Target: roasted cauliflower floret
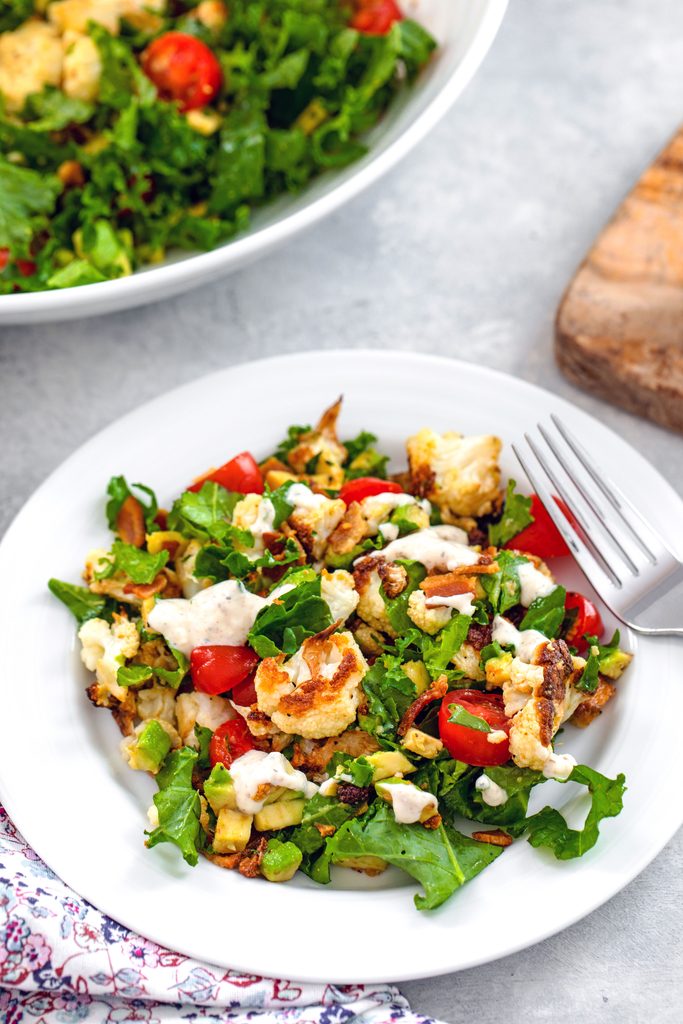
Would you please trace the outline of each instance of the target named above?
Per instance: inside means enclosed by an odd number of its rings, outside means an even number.
[[[30,20],[14,31],[0,34],[0,93],[9,112],[20,112],[28,96],[42,91],[45,86],[58,86],[61,80],[63,61],[63,47],[59,35],[53,26],[41,21]]]
[[[207,28],[213,31],[217,31],[224,25],[228,18],[228,10],[225,4],[220,0],[202,0],[190,13]]]
[[[359,597],[357,612],[360,619],[368,625],[392,637],[396,637],[396,632],[392,626],[387,614],[385,603],[381,588],[382,580],[379,570],[381,559],[369,558],[363,559],[355,565],[353,573],[355,584]]]
[[[194,733],[195,724],[215,731],[224,722],[236,717],[236,713],[228,699],[220,696],[207,694],[199,692],[183,693],[177,697],[175,707],[179,732],[184,744],[193,747],[197,747],[197,740]]]
[[[498,461],[502,445],[500,439],[491,435],[466,437],[453,431],[440,434],[426,427],[407,440],[407,449],[412,491],[436,503],[446,521],[466,517],[476,517],[491,513],[499,497],[501,476]]]
[[[322,570],[321,577],[321,596],[330,609],[333,622],[341,621],[345,622],[351,616],[358,606],[359,596],[356,591],[353,577],[348,571],[340,570],[331,573],[326,570]]]
[[[510,730],[510,751],[513,761],[519,766],[543,772],[551,776],[571,768],[569,758],[560,766],[561,759],[553,753],[552,740],[559,727],[576,709],[583,699],[583,695],[573,687],[585,666],[583,659],[572,657],[563,640],[553,640],[536,648],[533,665],[507,655],[488,661],[486,667],[487,686],[502,687],[506,715],[512,718]]]
[[[451,618],[453,610],[448,607],[439,606],[428,608],[426,604],[426,596],[423,590],[415,590],[410,596],[408,601],[407,614],[417,627],[429,634],[434,635],[446,625]]]
[[[485,675],[480,666],[480,654],[478,650],[470,644],[465,642],[451,660],[455,667],[463,672],[466,678],[476,681],[484,681]]]
[[[136,707],[138,716],[143,720],[155,719],[174,727],[176,723],[175,702],[175,694],[169,687],[155,684],[150,687],[140,690],[136,696]]]
[[[249,557],[256,558],[265,551],[264,535],[275,532],[274,527],[275,509],[271,501],[259,494],[252,493],[244,496],[235,506],[232,518],[232,525],[241,530],[249,531],[253,538],[253,543],[250,547],[237,546]]]
[[[62,79],[62,88],[65,94],[71,98],[91,102],[97,100],[102,70],[102,64],[98,48],[93,40],[87,35],[69,32],[64,35],[64,55]]]
[[[123,666],[126,660],[135,656],[139,647],[139,635],[134,623],[126,618],[115,615],[111,626],[106,620],[97,618],[90,619],[81,626],[78,636],[82,643],[81,658],[87,669],[96,673],[98,685],[120,701],[126,700],[128,690],[117,683],[118,669]]]
[[[319,500],[309,507],[303,506],[295,507],[288,520],[306,553],[315,560],[322,558],[329,538],[344,516],[346,509],[345,503],[340,499],[331,499],[321,495],[315,495]]]
[[[54,26],[62,33],[70,30],[79,33],[87,33],[88,23],[92,21],[101,25],[113,34],[118,34],[119,28],[122,0],[54,0],[48,7],[47,16]]]
[[[324,412],[316,428],[300,435],[296,446],[289,451],[286,459],[297,474],[306,474],[306,478],[321,488],[339,490],[344,480],[344,471],[342,467],[347,455],[346,448],[337,440],[336,423],[342,404],[341,397],[336,403]],[[309,473],[309,468],[315,459],[313,470]]]
[[[321,738],[339,735],[355,721],[360,695],[360,683],[368,668],[364,658],[352,635],[346,632],[312,637],[305,641],[299,651],[286,662],[283,657],[265,659],[259,665],[255,680],[259,709],[271,717],[273,723],[284,732],[308,738]]]

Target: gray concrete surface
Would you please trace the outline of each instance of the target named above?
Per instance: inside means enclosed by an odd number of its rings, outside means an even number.
[[[557,302],[572,272],[609,213],[682,118],[683,5],[665,0],[515,0],[484,68],[462,100],[422,147],[369,193],[285,249],[229,279],[164,304],[106,318],[50,327],[4,328],[0,335],[0,528],[4,527],[41,479],[97,429],[162,390],[228,364],[279,352],[332,347],[376,346],[449,354],[509,371],[569,397],[617,430],[641,451],[681,490],[683,451],[681,439],[594,400],[570,387],[558,374],[552,356],[552,322]],[[665,1024],[683,1019],[683,834],[679,834],[651,867],[617,898],[565,933],[514,957],[460,975],[403,985],[414,1006],[447,1022],[566,1021]]]

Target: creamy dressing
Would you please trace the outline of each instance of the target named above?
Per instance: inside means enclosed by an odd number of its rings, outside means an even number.
[[[481,555],[467,545],[467,534],[456,526],[442,525],[423,529],[395,540],[380,551],[370,553],[367,557],[395,560],[400,559],[417,561],[424,565],[428,570],[442,567],[448,570],[452,570],[462,565],[476,564]]]
[[[395,524],[388,522],[379,525],[379,532],[386,541],[389,542],[396,540],[399,535],[399,527]]]
[[[405,782],[383,782],[379,784],[383,792],[388,791],[395,819],[399,824],[412,824],[420,821],[424,811],[428,809],[430,811],[429,818],[438,812],[438,802],[435,796],[428,792],[418,789],[414,784]]]
[[[501,616],[496,615],[493,621],[492,640],[502,645],[514,646],[517,657],[522,661],[530,663],[539,645],[549,643],[548,638],[539,631],[531,629],[519,631],[513,623]]]
[[[325,796],[334,796],[338,789],[338,780],[335,778],[328,778],[321,783],[319,790],[320,795]]]
[[[408,505],[417,505],[429,514],[431,511],[431,503],[426,499],[417,499],[412,495],[404,493],[386,492],[382,492],[378,494],[369,496],[362,500],[362,508],[364,513],[371,517],[379,512],[382,513],[389,510],[394,510],[400,507]]]
[[[521,593],[520,602],[524,607],[528,607],[538,598],[546,596],[557,588],[557,584],[536,568],[532,562],[520,564],[516,568],[521,586]]]
[[[488,742],[494,745],[497,745],[507,740],[509,735],[503,730],[492,730],[486,737]]]
[[[253,524],[248,528],[254,539],[256,546],[263,547],[263,538],[264,534],[274,532],[275,508],[271,500],[267,498],[263,498],[260,503],[257,517]]]
[[[557,754],[553,752],[549,756],[542,768],[543,775],[548,779],[552,779],[562,781],[566,781],[571,773],[577,762],[570,754]]]
[[[426,608],[442,607],[453,608],[462,614],[471,615],[475,613],[475,607],[472,601],[473,594],[467,591],[466,593],[444,596],[431,596],[426,601]]]
[[[159,600],[149,614],[148,622],[151,629],[162,634],[171,646],[188,656],[195,647],[215,644],[241,646],[246,643],[247,637],[259,611],[277,596],[276,590],[266,599],[250,593],[238,581],[228,580],[214,585],[200,592],[190,599],[179,598]]]
[[[508,795],[506,791],[486,775],[482,775],[476,780],[475,787],[481,795],[484,803],[491,807],[496,807],[504,805],[508,799]]]
[[[318,786],[308,780],[304,773],[293,768],[289,761],[279,752],[266,753],[258,750],[251,750],[237,759],[230,765],[229,772],[234,786],[237,809],[248,814],[254,814],[262,809],[270,791],[266,791],[262,798],[256,797],[261,786],[284,788],[302,793],[307,800],[318,792]]]
[[[293,483],[288,489],[286,493],[286,501],[297,508],[306,509],[316,509],[329,500],[325,495],[315,493],[306,485],[302,483]]]

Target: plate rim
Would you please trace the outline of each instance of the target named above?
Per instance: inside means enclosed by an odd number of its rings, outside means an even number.
[[[124,428],[127,420],[160,403],[174,399],[211,378],[256,372],[266,364],[273,366],[305,360],[323,364],[348,357],[349,351],[361,359],[393,358],[408,364],[447,368],[450,374],[460,371],[513,384],[532,393],[539,392],[568,407],[590,422],[598,422],[603,429],[614,435],[654,472],[672,500],[683,508],[683,501],[670,484],[646,458],[596,418],[555,393],[509,374],[470,362],[437,355],[373,348],[356,349],[332,349],[319,352],[302,351],[247,361],[209,372],[167,391],[112,421],[81,445],[55,468],[33,492],[12,520],[0,541],[0,568],[4,563],[14,532],[29,506],[40,500],[43,489],[48,489],[54,477],[91,447],[96,447],[108,432]],[[572,914],[565,914],[560,921],[537,931],[532,941],[523,938],[492,955],[461,956],[456,965],[434,968],[405,968],[392,976],[391,981],[405,981],[452,973],[496,960],[537,944],[571,926],[601,906],[633,881],[658,855],[683,823],[683,806],[677,816],[673,814],[659,830],[655,843],[641,854],[624,874],[611,875],[607,885],[589,900],[590,906],[583,905]],[[12,821],[45,863],[51,868],[50,859],[43,855],[41,841],[35,846],[25,831],[23,810],[14,806],[4,781],[0,776],[0,799]],[[99,909],[103,902],[71,882],[69,869],[51,869],[69,886]],[[163,946],[167,942],[152,929],[140,932],[137,925],[114,913],[113,917],[136,933],[145,935]],[[341,972],[332,975],[335,983],[356,983],[359,975]],[[664,648],[662,641],[650,638],[637,638],[638,646]],[[370,971],[361,975],[364,983],[386,981],[386,974],[375,975]],[[302,973],[295,980],[322,982],[321,973]],[[254,971],[253,966],[235,967],[233,957],[230,964],[237,970]],[[183,949],[173,945],[187,956],[196,957],[187,946]]]
[[[155,301],[170,293],[177,295],[196,286],[209,282],[272,251],[316,224],[367,189],[402,160],[441,120],[469,84],[490,50],[507,10],[510,0],[480,0],[485,6],[470,47],[443,87],[410,125],[383,151],[373,156],[352,175],[329,192],[276,222],[231,240],[206,253],[188,254],[175,262],[158,267],[148,266],[127,277],[64,289],[0,296],[0,323],[15,324],[46,321],[52,317],[62,320],[99,315],[123,308],[130,309]]]

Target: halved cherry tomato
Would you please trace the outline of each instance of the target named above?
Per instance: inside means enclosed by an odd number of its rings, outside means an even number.
[[[565,606],[566,610],[576,609],[576,618],[566,637],[567,642],[575,647],[580,651],[587,649],[587,644],[584,638],[585,634],[601,638],[604,632],[604,626],[598,609],[587,597],[575,592],[569,592],[566,597]]]
[[[503,699],[500,695],[469,689],[449,691],[443,698],[439,712],[439,732],[442,741],[453,758],[474,766],[491,766],[504,764],[510,757],[508,739],[498,743],[492,743],[487,739],[490,734],[450,722],[451,713],[448,706],[454,703],[460,704],[469,714],[485,720],[493,731],[501,730],[509,735],[510,721],[505,715]]]
[[[240,683],[233,687],[231,695],[232,700],[237,704],[241,706],[251,706],[257,702],[257,695],[255,685],[255,677],[256,673],[252,672],[249,676]]]
[[[384,493],[403,493],[403,488],[397,483],[373,477],[361,477],[344,483],[339,493],[339,497],[348,505],[354,502],[359,502],[368,497]]]
[[[537,495],[532,493],[530,513],[534,518],[534,522],[528,526],[504,545],[504,547],[527,552],[541,558],[559,557],[570,554],[569,549],[554,523]],[[575,522],[565,503],[555,496],[554,500],[571,524]]]
[[[178,102],[182,112],[203,107],[214,99],[222,84],[222,71],[219,61],[209,47],[195,37],[181,32],[171,31],[160,36],[151,43],[143,53],[141,60],[143,71],[153,82],[163,100]]]
[[[209,746],[209,757],[212,767],[220,762],[229,768],[232,762],[250,750],[255,749],[255,744],[244,719],[239,717],[223,723],[212,735]]]
[[[356,0],[356,11],[350,22],[351,27],[365,34],[382,35],[388,33],[394,23],[403,19],[403,15],[395,0]]]
[[[191,651],[190,664],[190,672],[195,689],[203,693],[214,694],[224,693],[243,681],[257,666],[259,659],[253,650],[245,646],[209,645],[195,648]]]
[[[195,492],[200,491],[204,483],[211,481],[219,484],[230,491],[246,494],[251,493],[263,494],[264,486],[262,474],[256,462],[250,453],[244,451],[217,469],[201,477],[186,489]]]
[[[31,276],[36,272],[37,266],[35,261],[19,258],[15,260],[16,266],[20,274],[25,277]],[[11,260],[11,254],[9,248],[5,247],[0,248],[0,273],[5,270]]]

